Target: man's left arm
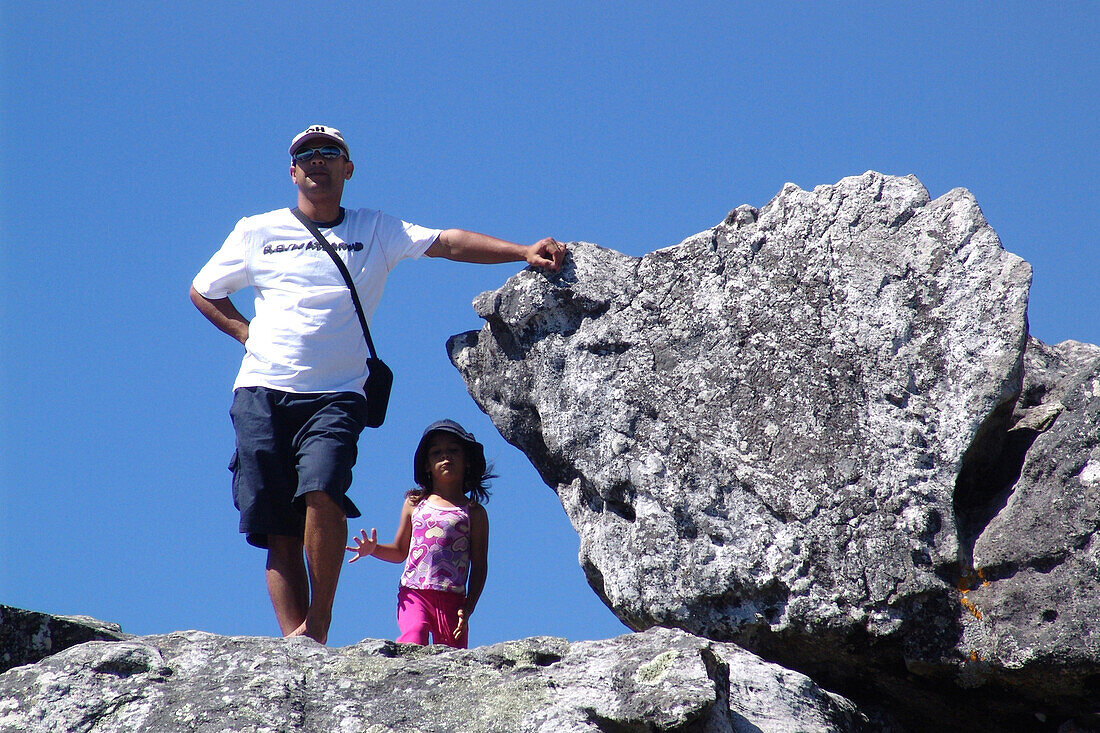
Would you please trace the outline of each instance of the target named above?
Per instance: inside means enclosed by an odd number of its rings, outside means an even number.
[[[522,245],[475,232],[458,229],[447,229],[442,232],[424,254],[430,257],[442,257],[454,261],[485,264],[492,264],[525,261],[528,265],[556,272],[560,269],[565,256],[566,246],[550,237],[545,238],[531,245]]]

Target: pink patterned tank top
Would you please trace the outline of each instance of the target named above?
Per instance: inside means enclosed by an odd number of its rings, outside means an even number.
[[[415,589],[430,589],[465,594],[470,562],[470,518],[466,507],[440,507],[433,504],[426,497],[414,510],[412,516],[412,532],[409,555],[400,582],[402,586]]]

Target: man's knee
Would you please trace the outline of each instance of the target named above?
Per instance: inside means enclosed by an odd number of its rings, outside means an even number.
[[[303,554],[303,540],[297,537],[282,535],[268,535],[268,557],[267,568],[272,569],[291,569],[297,566],[304,565]]]
[[[304,504],[307,510],[319,512],[328,517],[334,517],[345,518],[345,514],[341,505],[336,502],[330,495],[320,490],[315,490],[307,493],[301,496],[301,500]]]

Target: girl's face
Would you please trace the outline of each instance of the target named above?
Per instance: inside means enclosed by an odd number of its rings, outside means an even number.
[[[434,486],[438,487],[442,484],[455,483],[462,487],[466,466],[465,445],[455,436],[448,433],[439,433],[431,438],[427,453],[427,468]]]

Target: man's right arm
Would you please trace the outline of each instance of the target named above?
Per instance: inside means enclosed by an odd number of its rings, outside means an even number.
[[[248,337],[249,321],[238,311],[229,298],[209,299],[199,293],[192,285],[190,291],[190,299],[203,316],[209,320],[218,329],[244,344]]]

